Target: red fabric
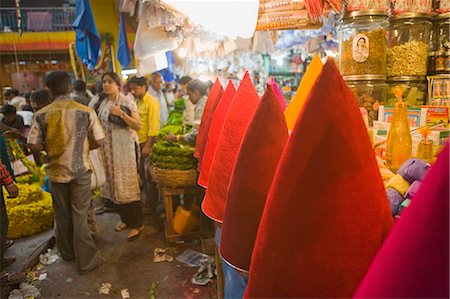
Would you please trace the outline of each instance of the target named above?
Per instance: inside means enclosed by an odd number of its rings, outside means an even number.
[[[217,78],[209,93],[208,97],[202,117],[197,136],[194,157],[199,158],[199,170],[201,163],[201,159],[205,147],[208,134],[210,129],[213,116],[219,102],[224,92],[223,88],[218,79]]]
[[[222,229],[220,248],[221,255],[225,260],[236,268],[248,271],[250,266],[250,261],[258,227],[263,212],[267,194],[277,167],[280,156],[288,138],[288,132],[283,110],[271,85],[268,85],[267,89],[261,100],[244,136],[232,175],[229,187]]]
[[[211,166],[210,176],[204,199],[202,203],[202,210],[208,217],[218,222],[222,222],[225,208],[228,185],[230,181],[231,175],[244,134],[252,117],[258,105],[259,98],[247,72],[240,85],[227,114],[219,140],[213,162]]]
[[[291,297],[304,298],[346,298],[352,295],[393,223],[388,202],[369,138],[354,97],[342,79],[333,61],[329,59],[317,80],[294,127],[292,134],[284,150],[271,186],[259,228],[252,257],[248,285],[244,297],[285,298]]]
[[[449,153],[450,149],[448,143],[435,164],[425,177],[421,187],[409,206],[401,216],[381,248],[355,294],[354,298],[449,298]]]
[[[217,106],[216,110],[212,119],[211,124],[203,154],[201,158],[202,160],[198,182],[199,185],[206,188],[208,184],[210,173],[211,167],[216,150],[217,144],[223,128],[223,126],[227,113],[236,93],[235,87],[230,80],[229,83]]]

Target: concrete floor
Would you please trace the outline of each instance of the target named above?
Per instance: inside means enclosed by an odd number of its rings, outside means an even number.
[[[196,270],[176,261],[157,263],[153,262],[153,252],[156,247],[169,248],[168,253],[175,257],[182,253],[187,247],[200,251],[200,243],[179,244],[169,247],[164,238],[162,231],[162,219],[154,217],[148,217],[144,233],[138,240],[131,242],[125,240],[129,231],[115,232],[114,227],[119,221],[119,216],[114,213],[97,214],[97,224],[99,232],[95,236],[96,243],[102,255],[106,261],[101,267],[83,276],[78,274],[74,263],[66,262],[60,259],[55,263],[44,267],[48,274],[46,280],[38,281],[35,285],[41,290],[42,298],[122,298],[119,290],[128,289],[131,298],[149,298],[150,291],[154,282],[162,281],[156,290],[157,298],[216,298],[218,292],[214,281],[207,286],[196,286],[189,281]],[[112,283],[112,292],[108,295],[99,295],[98,290],[102,283]]]

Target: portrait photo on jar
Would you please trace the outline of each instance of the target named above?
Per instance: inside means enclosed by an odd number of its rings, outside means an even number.
[[[358,62],[364,62],[369,56],[369,40],[367,36],[363,34],[357,34],[353,40],[353,59]]]

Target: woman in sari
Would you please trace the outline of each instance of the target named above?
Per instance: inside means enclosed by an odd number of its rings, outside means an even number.
[[[103,93],[96,105],[96,110],[106,135],[105,141],[102,148],[105,160],[106,183],[100,188],[101,196],[114,202],[117,211],[121,218],[121,222],[115,228],[116,231],[120,231],[130,228],[127,240],[131,241],[137,239],[144,227],[144,218],[140,200],[140,190],[138,172],[139,151],[137,150],[138,142],[137,132],[140,126],[140,121],[137,106],[133,101],[120,93],[120,80],[118,75],[109,71],[102,76],[102,83]],[[116,124],[110,121],[110,114],[120,118],[126,123],[125,127]],[[121,107],[126,107],[132,112],[129,116]]]

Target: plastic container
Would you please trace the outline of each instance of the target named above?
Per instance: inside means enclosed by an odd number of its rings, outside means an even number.
[[[433,8],[433,1],[431,0],[395,0],[393,1],[392,2],[392,10],[391,10],[394,15],[415,12],[413,13],[417,13],[432,14],[434,9]]]
[[[388,169],[395,173],[405,161],[411,158],[412,152],[412,140],[410,132],[407,109],[407,105],[403,102],[400,102],[395,105],[390,128],[388,134],[386,156],[386,165]]]
[[[386,38],[388,26],[387,15],[382,11],[359,11],[350,13],[345,15],[342,21],[339,29],[340,33],[340,52],[339,63],[342,76],[356,75],[386,75]]]
[[[361,75],[359,76],[345,76],[344,78],[349,88],[355,96],[358,106],[364,108],[368,113],[368,119],[369,127],[373,127],[373,121],[378,119],[378,109],[380,105],[385,105],[388,87],[386,83],[386,77],[378,75]]]
[[[347,0],[345,8],[345,11],[348,13],[359,11],[363,11],[374,10],[381,11],[387,14],[389,10],[389,1],[383,0]]]
[[[174,216],[173,224],[175,233],[180,234],[196,231],[199,229],[199,225],[200,223],[199,219],[195,214],[194,212],[186,209],[180,205],[181,206],[178,206]]]
[[[390,25],[388,41],[387,60],[387,72],[388,76],[427,76],[428,51],[430,46],[432,27],[431,19],[427,14],[413,13],[401,14],[390,19]]]
[[[394,88],[398,88],[398,86],[402,85],[405,87],[405,91],[403,95],[403,99],[409,107],[419,107],[426,104],[427,96],[427,88],[428,84],[425,76],[420,76],[412,77],[405,76],[401,77],[387,77],[387,83],[389,87],[388,92],[387,101],[387,105],[391,106],[395,105],[398,101],[394,94]]]

